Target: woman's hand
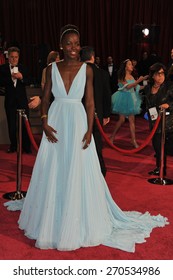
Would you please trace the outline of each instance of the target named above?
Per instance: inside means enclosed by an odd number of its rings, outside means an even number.
[[[91,139],[91,134],[92,133],[88,132],[84,135],[82,142],[83,142],[83,149],[89,148],[87,147],[90,145]]]
[[[149,75],[145,75],[143,78],[143,80],[147,80],[149,77]]]
[[[57,131],[47,124],[43,124],[43,129],[46,135],[48,141],[54,143],[56,143],[58,140],[55,136],[54,134],[58,132]]]

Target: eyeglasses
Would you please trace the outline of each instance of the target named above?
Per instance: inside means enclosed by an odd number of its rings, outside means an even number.
[[[165,72],[163,71],[158,71],[160,72],[156,72],[155,74],[161,76],[161,75],[165,75]]]

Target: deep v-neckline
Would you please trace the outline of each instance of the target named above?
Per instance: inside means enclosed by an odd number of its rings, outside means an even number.
[[[60,78],[61,81],[63,85],[63,87],[67,96],[68,96],[75,81],[80,71],[84,64],[84,63],[81,65],[73,79],[69,88],[68,93],[67,91],[63,80],[60,72],[58,66],[56,62],[56,67],[58,71]]]

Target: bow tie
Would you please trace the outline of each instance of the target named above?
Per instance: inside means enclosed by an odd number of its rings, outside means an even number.
[[[14,67],[18,67],[18,65],[12,66],[11,64],[10,66],[12,70]]]

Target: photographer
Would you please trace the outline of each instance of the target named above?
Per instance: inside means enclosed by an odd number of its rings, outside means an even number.
[[[25,85],[27,81],[27,72],[25,68],[19,63],[19,59],[20,51],[17,47],[12,47],[8,49],[8,63],[0,65],[0,86],[5,87],[5,108],[7,119],[9,136],[10,140],[10,146],[7,152],[12,153],[17,150],[17,137],[16,139],[17,129],[16,119],[17,113],[17,109],[24,109],[26,114],[29,115],[29,111],[27,98]],[[30,144],[30,140],[25,126],[23,122],[23,129],[22,127],[23,137],[22,145],[23,147],[23,151],[27,153],[31,153]]]

